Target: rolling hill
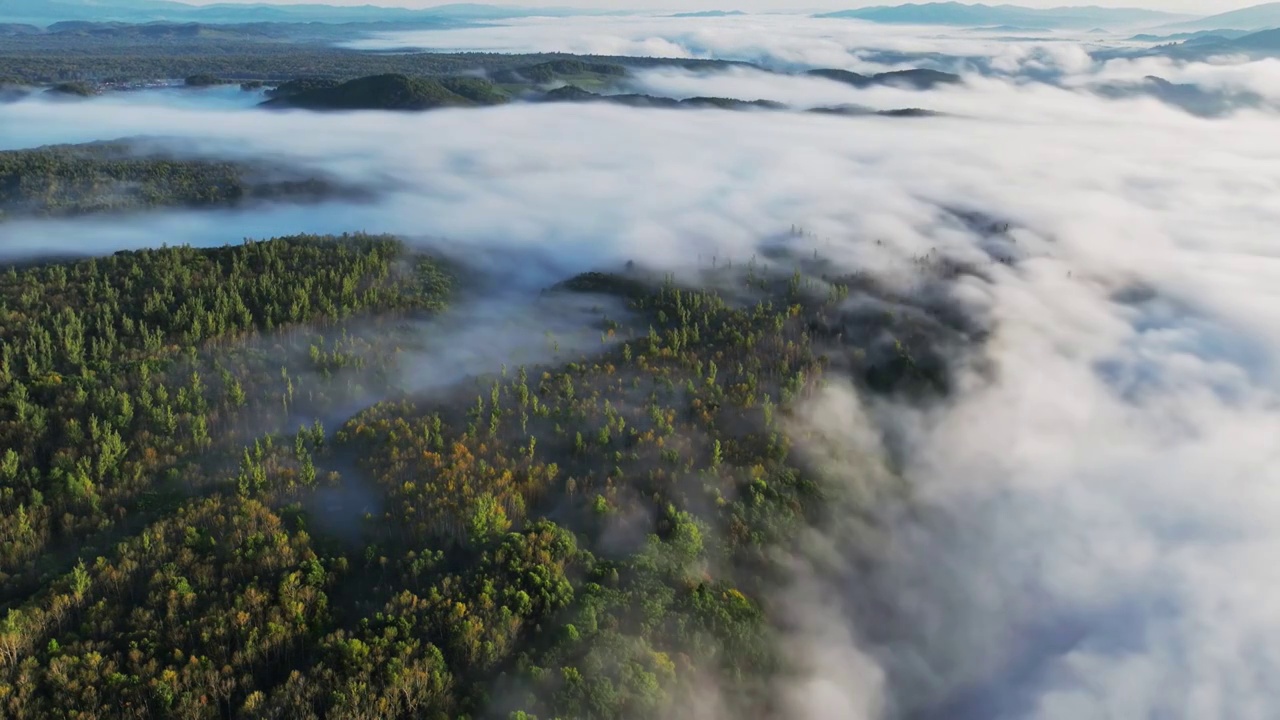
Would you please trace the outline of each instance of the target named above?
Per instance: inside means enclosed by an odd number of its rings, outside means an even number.
[[[1255,51],[1265,51],[1269,52],[1280,51],[1280,29],[1270,29],[1240,37],[1226,42],[1225,44],[1233,48]]]
[[[262,106],[280,109],[293,108],[319,111],[350,110],[422,111],[446,108],[483,107],[521,101],[548,103],[601,103],[647,108],[748,110],[790,110],[787,104],[766,99],[746,99],[706,96],[677,98],[629,92],[615,93],[596,93],[570,83],[546,91],[497,85],[487,80],[469,76],[440,78],[414,77],[401,74],[381,74],[339,83],[325,79],[301,80],[285,83],[267,92],[270,98]],[[855,116],[878,115],[896,117],[926,117],[935,114],[916,108],[881,111],[859,106],[845,105],[828,108],[814,108],[811,112]],[[915,77],[907,86],[922,89],[958,81],[957,77],[939,73],[916,77],[908,73],[887,74]],[[856,76],[858,87],[879,84],[898,84],[904,81],[896,77],[874,76]],[[844,82],[856,82],[845,77]]]
[[[682,99],[633,93],[605,95],[594,93],[572,85],[568,85],[545,93],[540,100],[544,102],[596,102],[646,108],[693,109],[710,109],[741,110],[750,109],[783,110],[787,108],[785,104],[761,99],[755,100],[744,100],[720,97],[697,97]]]
[[[962,78],[958,75],[927,69],[914,69],[881,73],[870,76],[839,69],[816,69],[805,73],[811,76],[824,78],[861,88],[881,85],[907,87],[921,90],[930,89],[939,85],[958,84],[962,82]]]
[[[1200,60],[1227,55],[1257,58],[1280,57],[1280,29],[1270,29],[1237,36],[1231,33],[1200,35],[1180,43],[1159,46],[1141,54],[1147,55],[1160,55],[1185,61]]]
[[[302,108],[316,110],[423,110],[441,108],[500,104],[509,100],[489,82],[480,78],[460,77],[435,79],[405,76],[401,74],[385,74],[355,79],[332,87],[316,87],[296,93],[279,96],[263,103],[266,107],[285,108]]]
[[[578,60],[555,60],[519,68],[515,68],[498,72],[493,75],[494,82],[515,84],[530,83],[551,83],[559,80],[574,79],[581,76],[595,75],[604,78],[621,78],[627,74],[626,68],[618,65],[603,63],[591,63]]]
[[[1163,34],[1146,33],[1135,35],[1128,40],[1133,41],[1158,43],[1181,42],[1218,42],[1238,38],[1251,33],[1248,31],[1224,29],[1215,29]]]

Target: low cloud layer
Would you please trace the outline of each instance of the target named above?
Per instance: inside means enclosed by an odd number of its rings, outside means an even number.
[[[996,77],[1015,82],[1047,82],[1073,88],[1087,88],[1110,82],[1135,82],[1152,75],[1214,91],[1246,91],[1280,103],[1280,60],[1243,61],[1239,58],[1219,57],[1207,61],[1186,62],[1158,56],[1126,58],[1094,57],[1098,51],[1150,49],[1152,43],[1128,41],[1124,34],[1038,30],[971,29],[947,27],[888,25],[845,19],[829,19],[790,15],[752,15],[722,18],[682,18],[638,15],[622,16],[517,19],[494,27],[377,33],[345,44],[361,50],[419,49],[439,51],[566,52],[607,55],[639,55],[670,58],[725,59],[755,63],[774,70],[834,68],[870,73],[925,67],[970,75]]]
[[[1062,33],[1027,31],[1010,40],[1009,32],[874,24],[856,20],[816,18],[793,15],[750,15],[724,18],[685,18],[642,16],[612,17],[534,18],[516,20],[499,26],[452,30],[432,30],[377,33],[344,45],[363,50],[418,48],[441,51],[460,49],[505,52],[570,52],[587,54],[719,59],[756,62],[775,67],[836,67],[871,72],[897,67],[880,55],[900,53],[954,57],[1012,57],[1059,53],[1055,46],[1086,41],[1082,36]]]
[[[880,518],[887,532],[869,549],[862,527],[839,528],[813,541],[829,551],[803,565],[777,606],[795,608],[794,654],[810,659],[810,681],[787,688],[797,718],[858,717],[874,720],[1065,720],[1085,717],[1270,719],[1280,715],[1271,679],[1280,671],[1280,568],[1280,256],[1270,235],[1280,223],[1280,136],[1275,116],[1249,111],[1211,122],[1146,100],[1113,101],[1050,86],[973,78],[963,87],[918,94],[884,87],[858,91],[854,101],[880,107],[903,106],[902,97],[956,116],[913,120],[828,118],[801,114],[642,110],[608,106],[523,106],[416,114],[314,114],[97,105],[90,123],[77,105],[26,102],[0,107],[0,142],[11,147],[148,134],[177,138],[187,150],[249,155],[273,153],[348,177],[397,187],[379,203],[247,214],[177,214],[130,220],[0,224],[0,253],[10,257],[51,250],[109,250],[118,245],[234,241],[245,235],[356,230],[398,232],[462,252],[536,252],[528,282],[632,259],[676,270],[727,255],[747,257],[797,223],[811,233],[803,240],[841,263],[910,282],[914,257],[933,252],[984,266],[988,280],[964,279],[951,289],[954,304],[989,318],[993,334],[947,404],[925,410],[865,402],[837,384],[796,418],[827,439],[804,450],[857,459],[876,456],[877,433],[894,430],[913,510]],[[1009,221],[1018,262],[993,264],[978,237],[943,208],[978,211]],[[853,91],[800,79],[738,75],[718,82],[776,83],[759,89],[814,100]],[[668,73],[642,76],[653,89],[696,81]],[[881,472],[870,465],[845,479],[857,484]],[[873,551],[874,573],[852,561]]]
[[[1210,90],[1243,90],[1257,93],[1272,101],[1280,101],[1280,59],[1271,58],[1245,62],[1234,61],[1230,58],[1220,58],[1210,62],[1176,62],[1166,58],[1149,57],[1137,59],[1122,59],[1110,60],[1097,67],[1095,72],[1083,77],[1068,79],[1068,85],[1092,81],[1113,81],[1138,80],[1148,76],[1157,76],[1173,82],[1194,85]]]

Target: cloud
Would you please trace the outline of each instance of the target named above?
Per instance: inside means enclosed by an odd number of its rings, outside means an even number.
[[[962,58],[1078,54],[1082,51],[1057,49],[1064,42],[1086,43],[1086,37],[1049,31],[1021,33],[1021,38],[1009,40],[1006,33],[967,29],[885,25],[853,20],[816,18],[792,15],[752,15],[723,18],[676,18],[643,15],[618,17],[527,18],[492,27],[376,33],[343,45],[362,50],[417,48],[440,51],[465,50],[505,52],[566,52],[607,55],[632,55],[677,58],[713,58],[755,62],[774,67],[835,67],[871,73],[900,67],[906,59],[888,60],[878,56],[889,53],[936,56],[933,61],[957,67]]]
[[[1154,57],[1146,57],[1134,59],[1115,59],[1107,61],[1088,77],[1083,79],[1105,81],[1126,81],[1139,80],[1147,76],[1158,76],[1172,82],[1190,84],[1213,90],[1245,90],[1255,92],[1269,100],[1280,101],[1280,59],[1269,58],[1245,62],[1234,62],[1221,59],[1198,62],[1178,62],[1168,58]]]
[[[516,19],[501,25],[469,28],[376,33],[344,44],[360,50],[419,49],[438,51],[549,52],[749,61],[774,70],[838,68],[867,74],[920,67],[1000,78],[1020,83],[1047,82],[1077,89],[1115,81],[1138,81],[1151,74],[1211,91],[1252,92],[1280,102],[1280,60],[1243,61],[1238,58],[1216,58],[1209,62],[1185,62],[1157,56],[1099,59],[1093,53],[1123,48],[1144,49],[1150,45],[1127,43],[1113,36],[1065,31],[1008,31],[927,26],[884,25],[854,20],[764,14],[722,18],[677,18],[648,15]]]
[[[811,660],[809,680],[790,688],[797,716],[1056,720],[1081,717],[1273,719],[1280,707],[1270,680],[1280,669],[1280,477],[1280,254],[1270,236],[1280,223],[1280,137],[1275,116],[1250,112],[1209,122],[1147,100],[1110,101],[1052,86],[973,78],[965,86],[920,95],[884,87],[858,91],[857,99],[878,107],[902,106],[904,96],[957,116],[914,120],[828,118],[802,114],[643,110],[608,106],[525,105],[421,114],[311,114],[98,105],[90,122],[76,105],[25,102],[0,107],[0,138],[10,146],[147,134],[177,138],[191,151],[276,155],[398,188],[376,204],[245,214],[178,214],[109,221],[0,225],[0,253],[182,241],[216,242],[264,232],[392,230],[456,251],[541,257],[529,281],[632,259],[678,270],[711,255],[747,257],[795,223],[811,231],[807,242],[845,264],[910,283],[914,257],[932,251],[983,266],[985,279],[966,277],[948,289],[953,303],[985,317],[992,336],[961,365],[956,392],[942,405],[924,408],[864,401],[837,383],[799,418],[810,427],[804,451],[855,460],[892,445],[910,500],[880,503],[873,543],[862,526],[840,527],[818,537],[775,606],[793,612],[792,649]],[[992,264],[978,237],[943,208],[980,211],[1008,222],[1017,264]],[[715,79],[809,99],[847,91],[803,80],[742,74]],[[671,73],[641,76],[655,87],[696,81]],[[866,468],[843,478],[852,484],[880,472]]]
[[[627,84],[627,91],[681,99],[695,97],[724,97],[748,100],[763,99],[785,103],[796,108],[826,107],[844,104],[855,104],[867,99],[864,93],[845,83],[817,77],[791,76],[765,72],[748,68],[735,68],[715,72],[695,71],[669,67],[636,71]],[[922,95],[908,91],[886,95],[920,102]]]

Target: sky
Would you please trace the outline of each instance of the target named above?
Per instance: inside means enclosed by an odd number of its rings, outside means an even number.
[[[889,0],[808,0],[800,4],[789,0],[635,0],[617,3],[588,0],[483,0],[484,4],[511,6],[568,6],[573,7],[678,10],[723,9],[801,11],[805,9],[831,9],[900,4]],[[1090,5],[1108,7],[1143,8],[1193,14],[1210,15],[1259,4],[1256,0],[1090,0],[1086,2],[1065,2],[1061,0],[1017,0],[1009,4],[1043,8]],[[324,4],[337,5],[374,5],[412,7],[430,7],[445,3],[428,0],[323,0]],[[264,0],[183,0],[193,4],[211,4],[217,2],[264,3]],[[309,4],[318,0],[265,0],[265,4]],[[1001,4],[995,0],[989,4]]]

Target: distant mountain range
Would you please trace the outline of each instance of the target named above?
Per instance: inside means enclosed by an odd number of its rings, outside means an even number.
[[[166,0],[0,0],[0,17],[5,23],[47,25],[55,22],[76,20],[89,21],[148,22],[156,21],[219,23],[293,22],[345,23],[388,22],[434,24],[510,19],[518,17],[611,14],[605,11],[580,10],[558,7],[535,8],[463,3],[447,4],[419,9],[382,7],[372,5],[344,6],[317,4],[286,5],[268,4],[218,4],[198,6]]]
[[[1271,53],[1280,51],[1280,29],[1271,29],[1227,40],[1222,44],[1230,48],[1246,51],[1255,51]]]
[[[1280,28],[1242,34],[1238,31],[1218,31],[1195,35],[1181,42],[1164,44],[1135,53],[1123,51],[1094,53],[1096,59],[1105,60],[1109,58],[1159,55],[1184,60],[1202,60],[1218,56],[1243,56],[1255,58],[1280,57]]]
[[[1098,49],[1090,53],[1095,61],[1102,62],[1124,58],[1165,57],[1180,61],[1204,61],[1217,57],[1280,58],[1280,28],[1253,32],[1234,30],[1219,30],[1171,35],[1146,34],[1135,36],[1130,40],[1152,44],[1143,48],[1116,46]]]
[[[46,26],[57,22],[74,21],[143,23],[159,21],[181,23],[236,24],[276,22],[285,23],[397,23],[409,25],[452,25],[536,16],[629,15],[637,10],[560,7],[519,7],[472,3],[451,3],[422,8],[384,7],[373,5],[283,4],[266,3],[193,5],[172,0],[0,0],[0,22],[13,28],[20,25]],[[1035,30],[1140,28],[1149,35],[1166,36],[1205,31],[1256,31],[1280,27],[1280,2],[1271,2],[1206,17],[1134,8],[1071,6],[1042,9],[1009,4],[990,5],[955,2],[931,2],[876,6],[823,13],[816,17],[853,19],[879,23],[937,25],[974,28]],[[673,13],[669,18],[712,18],[744,15],[739,10],[710,10]]]
[[[1150,33],[1138,34],[1128,39],[1132,41],[1160,43],[1181,42],[1190,43],[1207,42],[1219,42],[1225,39],[1235,39],[1251,33],[1246,30],[1214,29],[1166,34],[1156,34]]]
[[[1189,31],[1226,29],[1256,31],[1280,27],[1280,2],[1271,2],[1254,6],[1197,19],[1178,22],[1163,26],[1160,30],[1175,31]]]
[[[956,2],[936,2],[932,3],[871,7],[824,13],[816,17],[855,19],[881,23],[961,26],[1013,26],[1025,29],[1088,29],[1104,26],[1151,26],[1193,19],[1189,16],[1159,11],[1129,8],[1075,7],[1064,7],[1041,9],[1012,5],[967,4]]]

